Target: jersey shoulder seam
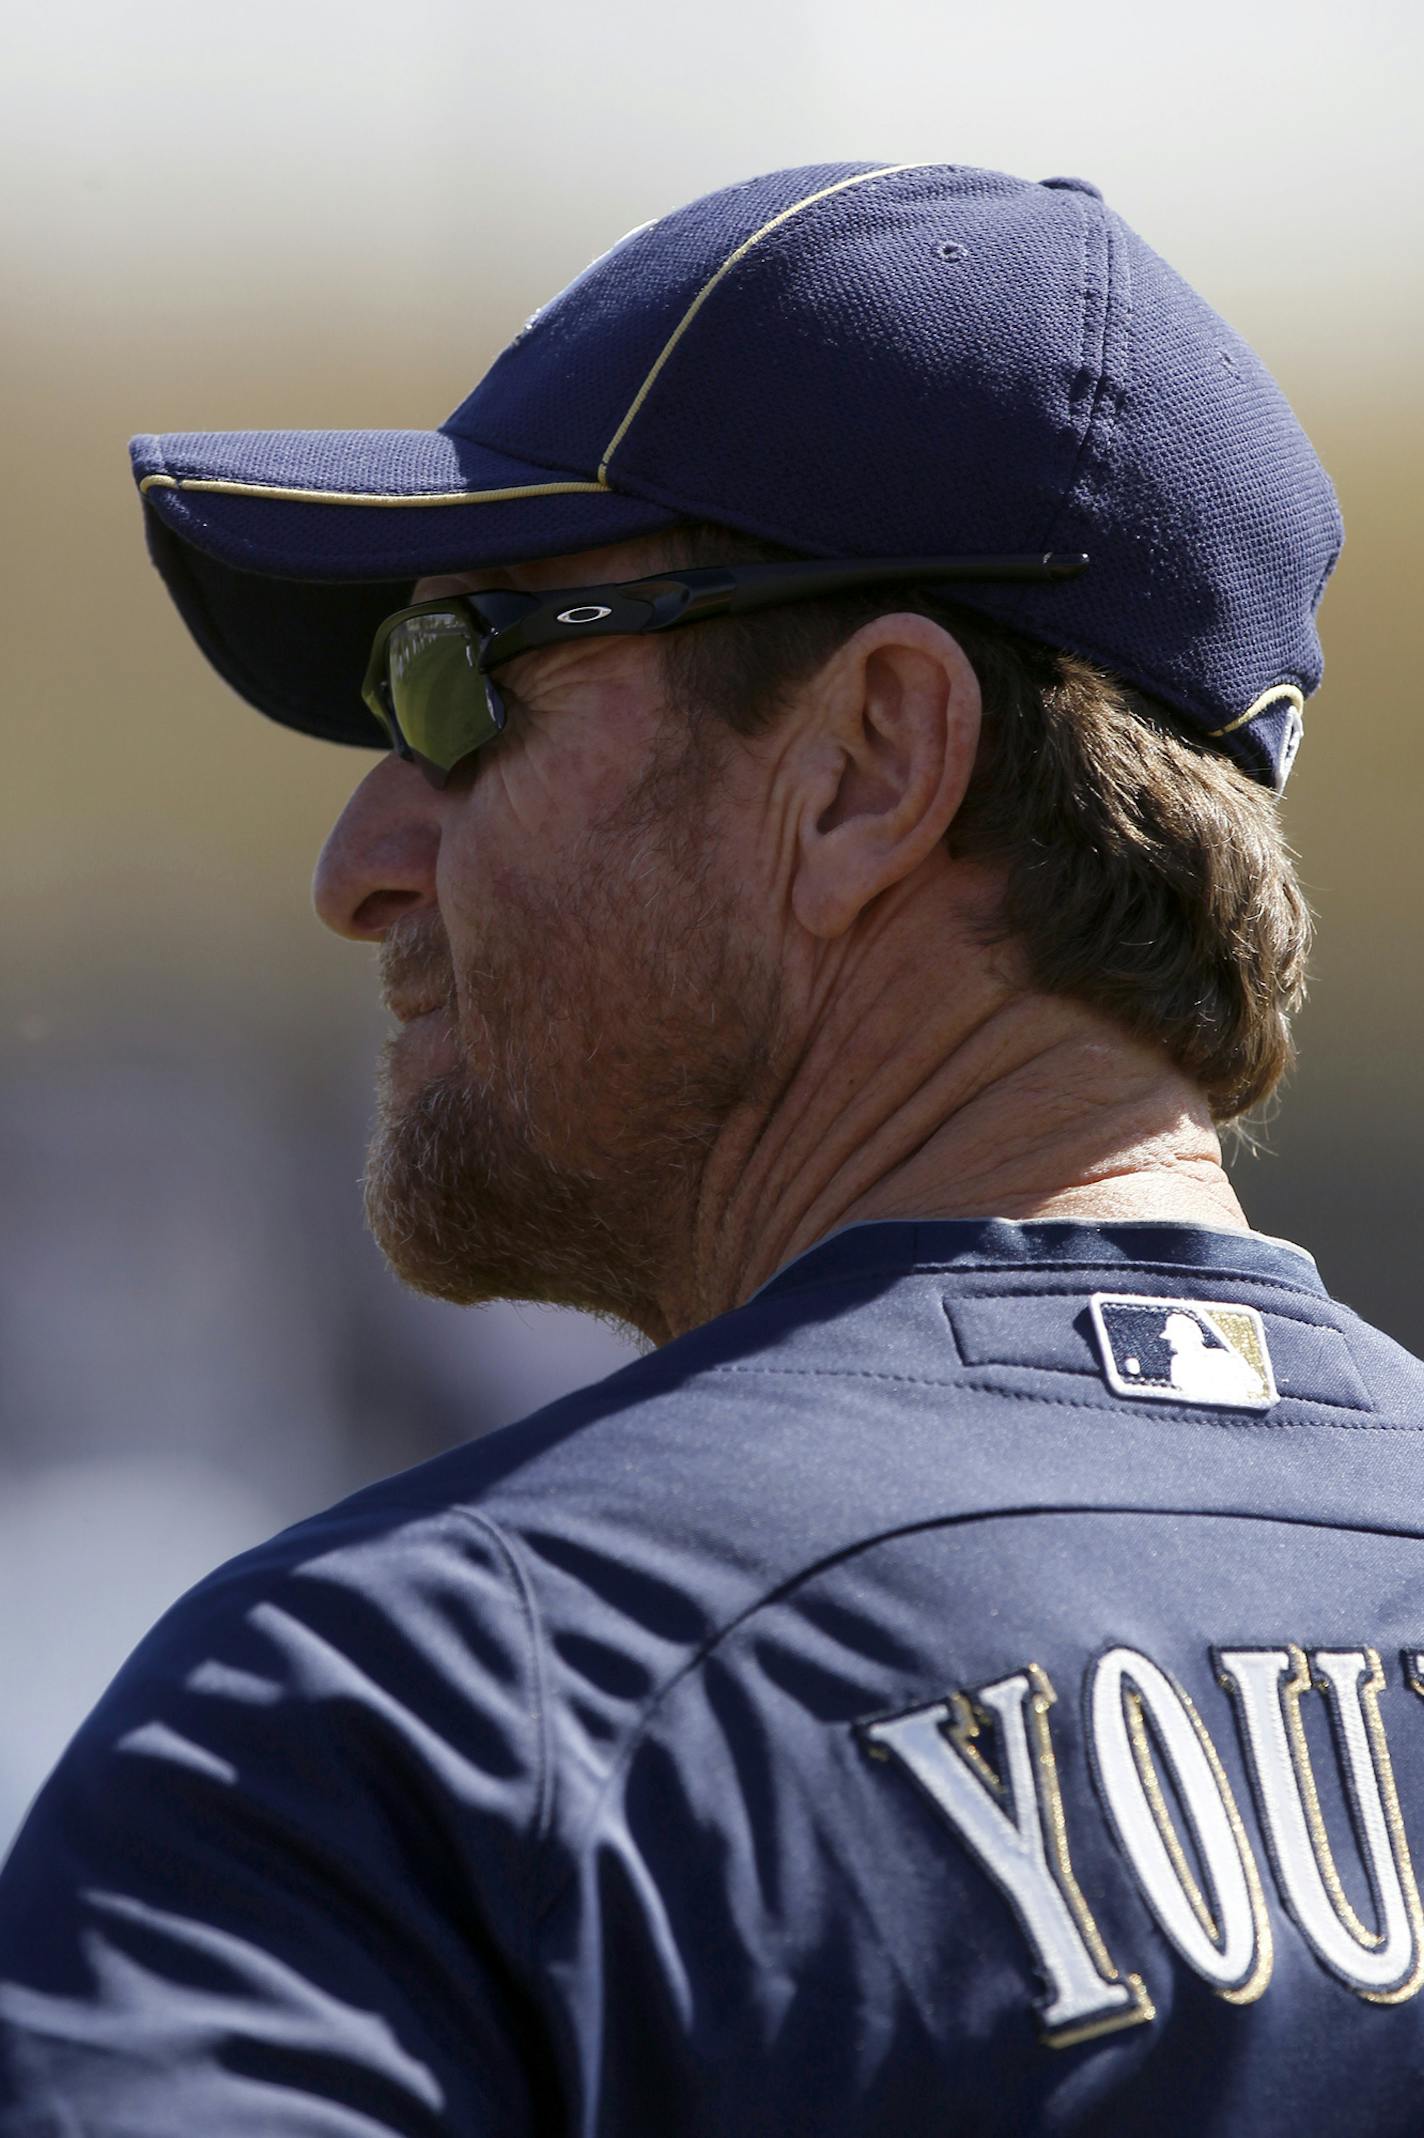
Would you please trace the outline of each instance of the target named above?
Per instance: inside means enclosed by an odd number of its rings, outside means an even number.
[[[482,1532],[506,1566],[525,1627],[530,1656],[530,1695],[533,1706],[537,1776],[534,1819],[526,1876],[526,1922],[529,1927],[529,1958],[532,1962],[540,1866],[553,1815],[554,1765],[551,1754],[549,1706],[543,1636],[533,1583],[514,1536],[478,1507],[458,1501],[452,1509],[467,1523]]]
[[[1007,1520],[1149,1514],[1191,1519],[1263,1521],[1310,1527],[1316,1526],[1308,1517],[1169,1505],[1104,1504],[1055,1501],[1046,1504],[1018,1503],[989,1508],[974,1507],[901,1523],[838,1546],[772,1583],[709,1633],[656,1690],[642,1708],[604,1776],[581,1834],[568,1840],[568,1860],[558,1868],[536,1910],[530,1935],[535,1953],[546,1922],[577,1875],[578,1862],[616,1776],[628,1769],[666,1701],[681,1684],[698,1673],[725,1643],[762,1610],[830,1568],[895,1538],[937,1528],[961,1528]],[[1418,1533],[1391,1529],[1381,1522],[1330,1525],[1373,1535],[1406,1536],[1424,1542]]]

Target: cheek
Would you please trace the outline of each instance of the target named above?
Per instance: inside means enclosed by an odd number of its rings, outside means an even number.
[[[505,841],[514,840],[523,855],[574,844],[597,822],[619,807],[632,787],[638,759],[627,738],[620,744],[617,729],[610,734],[602,723],[572,715],[532,724],[526,740],[496,758],[490,769],[496,774],[483,799],[498,812]]]
[[[598,845],[601,827],[615,819],[636,785],[648,738],[630,731],[629,721],[570,710],[546,714],[515,708],[511,709],[511,733],[489,752],[441,832],[440,893],[442,907],[449,900],[453,914],[468,915],[478,934],[481,916],[491,906],[517,909],[521,890],[535,898],[566,880],[579,854]]]
[[[502,763],[466,797],[459,818],[443,836],[437,874],[437,895],[455,981],[461,1026],[469,1036],[521,1023],[552,993],[578,985],[584,960],[577,938],[590,870],[590,842],[581,793],[557,794],[546,784]]]

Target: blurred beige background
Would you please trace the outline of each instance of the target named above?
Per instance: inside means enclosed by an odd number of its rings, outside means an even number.
[[[1415,678],[1424,234],[1416,151],[1424,17],[1406,5],[1212,1],[1168,13],[1112,0],[975,9],[910,0],[725,0],[692,8],[619,0],[506,11],[472,0],[127,4],[58,4],[11,22],[0,94],[5,358],[5,753],[0,805],[6,932],[0,1017],[0,1137],[8,1213],[0,1256],[0,1846],[70,1729],[156,1612],[214,1562],[365,1480],[519,1413],[625,1356],[615,1337],[576,1318],[509,1307],[466,1315],[400,1293],[361,1230],[359,1181],[379,1017],[370,957],[323,934],[308,906],[311,860],[365,759],[269,727],[209,674],[148,565],[124,444],[139,429],[436,425],[533,309],[623,231],[711,187],[775,166],[837,158],[942,159],[1087,178],[1249,338],[1277,374],[1338,485],[1349,539],[1322,611],[1328,670],[1286,806],[1323,930],[1297,1076],[1262,1153],[1236,1165],[1253,1221],[1311,1246],[1332,1289],[1415,1348],[1424,1347],[1418,1244],[1422,737]]]

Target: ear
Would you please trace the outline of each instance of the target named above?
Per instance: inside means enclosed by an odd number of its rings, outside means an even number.
[[[967,789],[979,741],[982,704],[978,678],[957,639],[930,618],[907,612],[879,616],[852,636],[825,665],[809,688],[815,697],[814,748],[807,753],[792,898],[793,911],[807,932],[828,939],[843,934],[877,895],[906,879],[939,848]]]

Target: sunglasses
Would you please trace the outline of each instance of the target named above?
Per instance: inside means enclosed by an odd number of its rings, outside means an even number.
[[[442,789],[461,762],[505,730],[507,708],[491,671],[531,650],[580,638],[664,631],[717,617],[740,615],[805,599],[886,584],[963,580],[1046,582],[1072,577],[1089,565],[1085,553],[987,557],[814,560],[668,571],[630,582],[537,593],[492,588],[442,597],[398,610],[383,620],[374,638],[361,696],[398,756],[415,764],[434,787]]]

